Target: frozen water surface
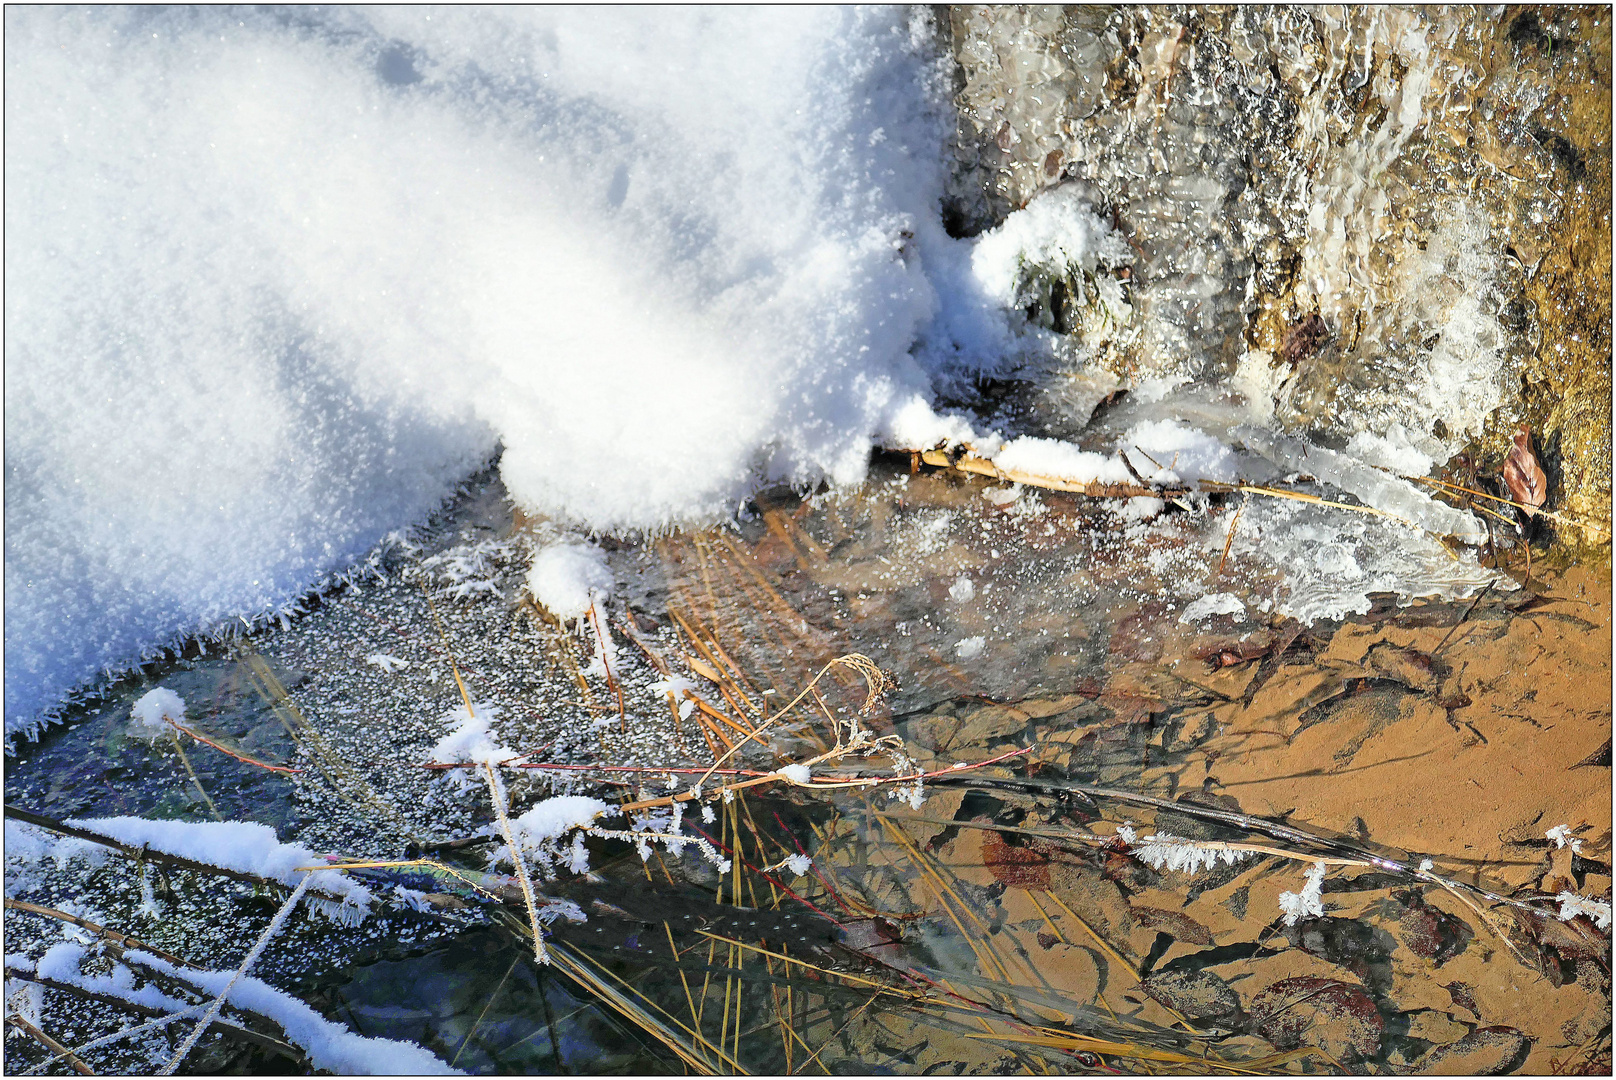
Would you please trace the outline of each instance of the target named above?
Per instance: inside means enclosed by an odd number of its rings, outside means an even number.
[[[1521,672],[1513,610],[1538,605],[1551,630],[1600,627],[1495,569],[1509,536],[1402,477],[1427,475],[1492,422],[1538,331],[1513,308],[1556,219],[1551,144],[1528,127],[1561,109],[1535,74],[1481,70],[1473,15],[1403,10],[1197,13],[1194,33],[1159,11],[960,10],[947,18],[888,10],[501,11],[356,9],[7,9],[6,715],[9,803],[272,880],[258,886],[132,861],[7,820],[7,893],[129,931],[227,976],[275,910],[292,861],[379,860],[290,920],[245,986],[305,1039],[407,1039],[403,1060],[487,1071],[630,1069],[665,1063],[666,1042],[534,960],[513,845],[523,852],[558,963],[581,957],[678,1012],[692,983],[737,975],[736,1010],[774,1016],[785,967],[756,982],[737,941],[956,987],[1032,1023],[1068,1023],[1176,1054],[1195,1025],[1250,1062],[1296,1042],[1288,1023],[1251,1026],[1270,1000],[1211,972],[1227,962],[1292,979],[1301,952],[1363,981],[1312,987],[1322,1047],[1381,1068],[1463,1052],[1525,1055],[1520,1014],[1488,993],[1516,976],[1473,943],[1490,928],[1425,902],[1413,846],[1468,847],[1466,824],[1563,853],[1527,881],[1516,848],[1486,850],[1520,901],[1607,919],[1608,849],[1579,813],[1599,749],[1523,743],[1508,724],[1579,731],[1600,702],[1525,706],[1558,685]],[[972,1042],[817,979],[822,1005],[792,1016],[833,1065],[1034,1067],[1023,1046]],[[1346,914],[1339,872],[1211,845],[1255,837],[1195,816],[1208,808],[1335,822],[1344,775],[1377,793],[1349,828],[1413,890]],[[1560,1036],[1595,1048],[1609,961],[1551,915],[1532,942],[1560,981],[1532,992]],[[128,991],[125,959],[90,959],[63,923],[8,911],[18,974],[46,954],[58,974]],[[1399,799],[1459,781],[1513,784],[1479,746],[1532,769],[1532,788],[1408,808]],[[75,1043],[116,1024],[100,1005],[71,1017],[8,984],[8,1002]],[[803,1064],[787,1027],[729,1030],[718,1039],[767,1069]],[[1106,966],[1071,941],[1078,914],[1150,1000],[1118,1019]],[[1430,959],[1459,968],[1481,1033],[1427,986]],[[1121,807],[1037,785],[1107,784],[1160,801]],[[269,1066],[205,1039],[187,1068]],[[1537,799],[1559,828],[1521,832],[1500,808]],[[147,1033],[118,1053],[125,1068],[165,1059],[164,1037]],[[1508,177],[1468,185],[1461,143]],[[888,1026],[838,1054],[833,1036],[854,1022]],[[858,769],[904,783],[841,790]],[[1050,979],[1015,983],[1016,954]],[[1483,689],[1532,682],[1519,704]]]

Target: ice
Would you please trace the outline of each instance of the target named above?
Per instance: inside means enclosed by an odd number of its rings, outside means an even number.
[[[1438,536],[1452,536],[1471,544],[1480,544],[1488,538],[1485,526],[1472,514],[1436,501],[1407,481],[1365,464],[1347,455],[1294,438],[1244,425],[1233,433],[1251,449],[1283,468],[1309,474],[1357,497],[1366,505],[1394,516]]]
[[[1194,623],[1215,615],[1227,614],[1245,618],[1245,606],[1238,596],[1227,593],[1218,593],[1205,596],[1191,602],[1180,615],[1178,622],[1182,624]]]

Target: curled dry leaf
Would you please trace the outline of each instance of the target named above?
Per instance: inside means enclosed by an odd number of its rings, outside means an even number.
[[[1545,501],[1547,490],[1547,479],[1531,448],[1530,427],[1523,423],[1518,426],[1512,446],[1503,466],[1503,480],[1512,498],[1521,505],[1528,517],[1532,517]]]

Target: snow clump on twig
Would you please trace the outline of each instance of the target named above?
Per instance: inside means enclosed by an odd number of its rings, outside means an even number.
[[[184,721],[186,709],[183,699],[174,691],[158,686],[137,700],[131,710],[128,734],[134,737],[151,740],[166,737],[172,729],[169,721]]]

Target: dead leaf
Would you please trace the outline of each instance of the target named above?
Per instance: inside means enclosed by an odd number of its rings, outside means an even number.
[[[1534,516],[1546,499],[1547,489],[1547,480],[1537,458],[1531,450],[1529,426],[1523,423],[1518,426],[1511,449],[1503,465],[1503,480],[1511,496],[1522,508],[1529,518]]]

